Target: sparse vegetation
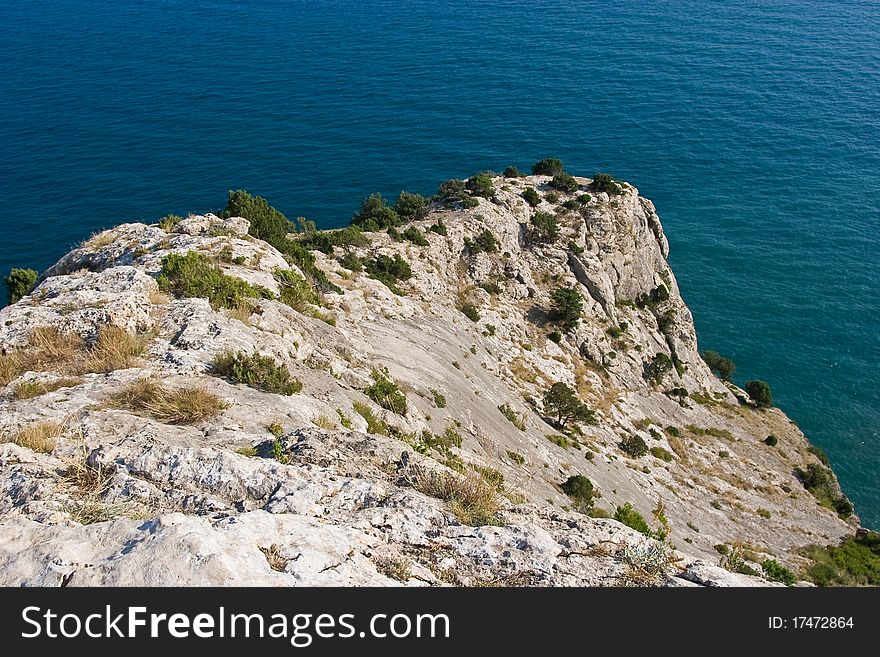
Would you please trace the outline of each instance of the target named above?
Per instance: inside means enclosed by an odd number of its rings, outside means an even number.
[[[381,282],[393,292],[399,295],[403,294],[397,284],[402,281],[408,280],[412,275],[410,264],[397,253],[393,257],[383,254],[379,254],[374,258],[367,261],[364,265],[364,269],[369,276]]]
[[[541,200],[541,196],[533,187],[528,187],[522,192],[522,196],[531,207],[536,207],[540,204]]]
[[[294,379],[286,367],[278,363],[270,356],[265,356],[255,352],[251,354],[241,351],[234,353],[230,351],[225,351],[217,355],[210,364],[211,373],[216,376],[226,378],[237,383],[243,383],[251,387],[267,392],[289,396],[301,392],[302,388],[302,383]]]
[[[574,288],[560,287],[553,291],[551,298],[553,303],[556,320],[566,330],[571,330],[577,326],[583,312],[583,300],[578,290]]]
[[[821,505],[833,510],[843,518],[849,517],[854,511],[851,503],[846,496],[840,493],[831,470],[825,466],[817,463],[809,463],[805,469],[796,468],[795,473],[807,491],[811,493]]]
[[[431,393],[433,398],[433,402],[436,408],[441,409],[446,407],[447,403],[446,397],[438,391],[432,388]]]
[[[477,196],[490,199],[494,196],[494,189],[491,174],[484,172],[471,177],[466,181],[466,186],[473,196]]]
[[[137,414],[148,416],[168,424],[189,424],[214,417],[228,406],[222,398],[202,387],[193,386],[169,387],[154,379],[141,378],[124,385],[110,396],[108,402],[111,407],[129,410]]]
[[[546,212],[536,212],[531,220],[533,239],[539,242],[550,243],[555,242],[559,237],[560,232],[557,217],[553,214]]]
[[[595,412],[579,399],[575,391],[569,386],[563,382],[558,382],[553,384],[543,397],[543,404],[546,411],[552,413],[555,425],[563,430],[570,421],[596,424]]]
[[[469,191],[465,181],[456,179],[450,179],[441,184],[435,197],[438,202],[445,207],[469,209],[476,207],[478,203],[477,199],[472,196]]]
[[[309,304],[317,304],[319,300],[313,289],[306,280],[297,274],[292,270],[282,270],[280,269],[275,271],[275,277],[279,284],[281,292],[280,295],[280,300],[287,305],[301,312],[303,312]]]
[[[19,429],[9,439],[3,438],[4,442],[10,442],[38,453],[50,453],[55,449],[58,438],[63,434],[64,426],[60,423],[53,421],[38,421],[24,426]]]
[[[406,475],[407,482],[415,489],[422,493],[448,502],[451,510],[461,523],[476,526],[501,524],[497,515],[499,508],[498,491],[490,485],[478,474],[474,472],[461,476],[439,471],[433,471],[420,467],[411,466]]]
[[[631,503],[628,502],[623,505],[617,507],[613,518],[625,525],[649,537],[653,537],[653,532],[644,517],[633,507]]]
[[[169,214],[160,218],[157,223],[159,227],[167,232],[172,232],[175,228],[183,219],[179,215],[173,214]]]
[[[644,440],[639,436],[635,434],[631,434],[622,438],[621,442],[619,444],[620,448],[629,455],[634,458],[639,458],[648,453],[648,448]]]
[[[407,411],[407,401],[406,397],[400,390],[398,386],[390,377],[387,369],[372,369],[371,376],[374,382],[373,384],[364,389],[364,393],[381,407],[399,415],[406,415]]]
[[[22,400],[34,398],[57,390],[62,388],[73,387],[81,384],[83,379],[75,378],[61,378],[46,382],[40,381],[26,381],[16,384],[12,389],[12,398],[16,400]]]
[[[802,555],[814,562],[801,573],[804,578],[820,586],[880,586],[880,533],[863,530],[854,536],[846,537],[837,545],[823,547],[811,546],[801,550]]]
[[[459,306],[459,310],[470,320],[475,323],[480,321],[481,316],[478,310],[474,304],[468,301],[466,301]]]
[[[646,366],[646,372],[649,380],[657,384],[661,382],[665,375],[672,371],[674,368],[673,360],[665,353],[659,351]]]
[[[214,309],[232,309],[252,306],[252,298],[273,298],[272,293],[267,289],[252,285],[240,279],[226,275],[204,254],[194,251],[190,251],[185,254],[171,253],[162,260],[162,268],[157,280],[160,289],[179,298],[189,298],[194,297],[207,299]]]
[[[512,461],[518,465],[523,466],[526,462],[525,457],[521,454],[517,452],[508,450],[506,453],[508,458]]]
[[[355,401],[352,408],[367,421],[367,433],[386,436],[389,436],[389,427],[382,419],[376,416],[370,406],[361,402]]]
[[[10,305],[16,303],[23,297],[31,292],[35,285],[39,275],[38,272],[32,269],[12,268],[4,279],[7,293],[7,300]]]
[[[566,172],[562,171],[555,174],[549,183],[549,186],[561,192],[572,193],[578,190],[579,185],[575,178]]]
[[[518,429],[521,431],[526,431],[525,416],[518,413],[506,402],[498,406],[498,409],[502,414],[507,419]]]
[[[793,586],[796,582],[796,577],[790,570],[772,559],[768,559],[761,563],[763,573],[765,578],[770,581],[782,583],[788,586]]]
[[[670,462],[674,460],[674,455],[664,448],[659,446],[651,447],[649,451],[651,455],[657,458],[666,462]]]
[[[403,238],[418,246],[426,247],[430,244],[422,232],[414,226],[409,226],[402,234]]]
[[[485,228],[481,233],[477,235],[475,239],[465,238],[464,245],[470,254],[475,255],[482,252],[491,253],[495,253],[499,250],[497,240],[492,232]]]
[[[438,219],[436,223],[432,224],[428,229],[430,231],[436,234],[443,236],[447,236],[448,232],[446,226],[443,222],[442,219]]]

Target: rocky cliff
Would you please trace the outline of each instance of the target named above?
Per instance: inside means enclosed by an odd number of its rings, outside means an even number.
[[[692,318],[666,260],[668,245],[654,206],[627,183],[601,191],[587,178],[553,191],[550,176],[492,177],[486,198],[466,191],[417,210],[389,231],[298,232],[284,242],[301,244],[298,258],[267,237],[269,211],[255,203],[252,217],[201,215],[155,225],[127,223],[93,237],[45,272],[32,293],[0,312],[0,409],[0,583],[7,585],[616,585],[761,585],[760,562],[771,558],[797,571],[801,546],[829,543],[854,532],[858,519],[843,519],[807,491],[797,470],[825,472],[802,433],[780,410],[755,408],[741,390],[716,378],[700,358]],[[562,418],[545,394],[558,382],[574,393],[572,419]],[[573,321],[560,320],[558,289],[574,290],[582,305]],[[522,195],[530,187],[538,192],[530,205]]]

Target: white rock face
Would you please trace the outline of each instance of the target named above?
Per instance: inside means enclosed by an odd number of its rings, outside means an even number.
[[[60,586],[339,585],[358,586],[463,584],[737,586],[766,585],[767,581],[722,570],[715,544],[739,545],[752,565],[771,557],[796,569],[800,546],[834,541],[855,528],[812,499],[794,476],[794,468],[815,460],[803,435],[779,410],[758,411],[736,402],[742,392],[715,379],[699,357],[692,319],[666,261],[669,248],[654,207],[626,183],[620,196],[591,193],[586,179],[577,195],[560,194],[558,204],[590,193],[573,211],[549,202],[545,175],[495,180],[496,196],[467,211],[437,208],[414,225],[428,240],[426,248],[371,232],[369,247],[336,247],[332,257],[315,251],[316,264],[340,291],[323,294],[322,308],[306,303],[292,308],[281,302],[277,270],[295,269],[275,248],[248,235],[250,220],[193,214],[167,232],[155,226],[124,224],[92,238],[47,270],[33,293],[0,312],[0,395],[0,488],[0,584]],[[10,365],[37,327],[50,326],[91,339],[107,324],[145,335],[150,344],[135,367],[65,379],[64,363],[43,362],[30,372]],[[156,282],[166,255],[191,251],[206,254],[227,275],[266,289],[275,299],[253,299],[247,309],[217,310],[204,298],[170,298]],[[173,388],[199,387],[221,397],[227,408],[200,423],[173,425],[110,404],[111,394],[146,376]],[[470,526],[456,505],[414,489],[415,474],[428,470],[456,477],[478,472],[499,488],[500,508],[492,524]],[[211,376],[211,361],[224,350],[269,356],[303,384],[302,391],[288,397]],[[656,531],[665,517],[672,532],[663,544],[615,521],[579,514],[559,485],[575,473],[589,477],[599,494],[593,505],[610,513],[629,502]],[[567,383],[595,412],[596,421],[562,439],[541,399],[558,380]],[[403,295],[337,261],[346,251],[365,260],[380,253],[407,259],[413,277],[398,283]],[[408,398],[403,416],[381,408],[364,391],[383,367]],[[551,294],[564,285],[580,292],[585,310],[575,329],[563,331],[555,321]],[[59,436],[46,454],[21,446],[20,429],[46,421],[60,422]],[[530,221],[537,211],[557,212],[561,235],[554,243],[535,242]],[[494,235],[498,249],[474,254],[465,246],[485,229]],[[619,447],[623,437],[641,437],[649,452],[633,458]],[[536,188],[544,199],[534,210],[521,197],[526,186]],[[476,323],[460,312],[466,301],[479,311]],[[426,229],[440,220],[447,229],[445,237]],[[659,353],[672,365],[651,371]],[[769,433],[780,439],[776,449],[762,443]]]

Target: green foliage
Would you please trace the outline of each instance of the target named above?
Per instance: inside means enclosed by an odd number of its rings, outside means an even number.
[[[576,327],[583,312],[583,301],[581,296],[577,289],[573,288],[561,287],[552,292],[551,297],[554,307],[556,319],[565,330],[570,330]]]
[[[744,388],[749,397],[754,401],[758,408],[770,408],[773,404],[772,395],[770,387],[766,382],[759,380],[751,380],[746,383]]]
[[[778,438],[774,435],[772,434],[767,436],[767,438],[765,438],[763,442],[767,445],[773,447],[777,446],[778,442]]]
[[[512,165],[505,168],[502,175],[506,178],[519,178],[525,175],[515,166]]]
[[[664,448],[659,446],[655,446],[650,448],[650,454],[655,457],[666,462],[670,462],[674,460],[674,455]]]
[[[338,258],[338,261],[341,266],[354,272],[359,272],[363,270],[363,261],[358,256],[351,252],[347,252]]]
[[[564,172],[562,160],[554,158],[545,158],[535,163],[532,167],[532,171],[533,175],[548,175],[552,176]]]
[[[523,466],[526,462],[525,457],[521,454],[517,452],[513,451],[507,451],[506,453],[508,458],[512,461],[518,465]]]
[[[823,449],[819,447],[811,444],[808,448],[808,452],[812,454],[817,457],[822,464],[826,466],[830,466],[830,462],[829,458],[827,454]]]
[[[508,419],[515,427],[521,431],[525,431],[526,426],[524,417],[517,413],[507,402],[498,406],[498,409],[506,419]]]
[[[596,173],[593,178],[592,182],[590,186],[594,191],[607,193],[611,196],[622,194],[622,188],[614,179],[610,174],[604,173]]]
[[[547,243],[555,242],[558,238],[560,233],[558,221],[556,216],[550,213],[544,212],[538,212],[531,218],[532,232],[533,238],[537,241]]]
[[[806,469],[796,468],[795,473],[807,491],[811,493],[820,504],[835,511],[843,518],[849,517],[853,512],[852,504],[845,495],[839,494],[832,471],[825,466],[815,463],[809,463]]]
[[[595,424],[596,420],[594,411],[581,401],[573,389],[563,382],[556,382],[548,389],[543,398],[543,403],[545,410],[553,415],[556,426],[563,428],[571,421]]]
[[[389,206],[380,193],[374,193],[364,199],[358,211],[352,216],[351,224],[360,227],[367,232],[374,232],[399,225],[401,221],[400,216],[394,209]]]
[[[317,304],[319,300],[314,291],[307,281],[292,270],[282,270],[280,269],[275,271],[275,277],[278,282],[281,289],[280,300],[284,303],[301,312],[305,308],[307,304]]]
[[[587,511],[593,506],[594,487],[592,482],[585,476],[579,474],[571,476],[564,482],[560,486],[563,492],[574,501],[577,509],[583,512]]]
[[[557,344],[561,343],[563,335],[558,331],[554,331],[548,334],[548,339]]]
[[[10,305],[16,303],[23,297],[31,292],[35,285],[39,275],[38,272],[32,269],[12,268],[9,273],[4,279],[7,292],[7,298]]]
[[[466,186],[473,196],[477,196],[491,199],[494,195],[494,189],[492,181],[492,176],[488,173],[484,172],[474,175],[466,181]]]
[[[649,537],[653,537],[653,532],[644,517],[633,507],[631,503],[628,502],[623,505],[617,507],[613,518],[625,525]]]
[[[459,307],[460,311],[469,319],[473,322],[477,322],[482,318],[478,310],[474,304],[470,302],[464,302]]]
[[[273,422],[266,427],[266,428],[276,439],[280,439],[284,434],[284,430],[282,425],[277,422]]]
[[[397,282],[409,279],[413,275],[409,263],[398,254],[395,254],[393,258],[384,254],[378,254],[376,257],[364,263],[364,268],[369,276],[383,283],[394,293],[399,295],[403,293],[397,286]]]
[[[367,421],[367,433],[386,436],[389,436],[389,427],[383,420],[374,414],[370,406],[361,402],[355,401],[352,408]]]
[[[175,214],[169,214],[162,217],[158,220],[158,226],[167,232],[171,232],[182,220],[182,217]]]
[[[418,246],[426,247],[430,244],[422,232],[414,226],[409,226],[402,234],[403,238]]]
[[[549,186],[556,190],[568,193],[572,193],[578,190],[579,185],[575,178],[569,174],[564,172],[560,172],[553,175],[553,177],[549,183]]]
[[[677,317],[675,310],[670,310],[657,318],[658,330],[665,335],[674,327]]]
[[[497,282],[493,281],[488,281],[490,282],[483,283],[478,286],[490,294],[495,295],[499,294],[503,291],[501,286]]]
[[[768,559],[761,564],[765,579],[770,581],[782,583],[790,587],[796,583],[796,578],[793,572],[788,569],[774,560]]]
[[[647,454],[648,450],[647,444],[645,442],[641,437],[635,434],[631,434],[624,437],[619,444],[620,448],[625,452],[634,458],[639,458]]]
[[[806,568],[802,574],[807,579],[820,586],[880,586],[880,533],[862,530],[854,536],[843,539],[839,545],[823,547],[813,546],[804,549],[800,552],[814,562]]]
[[[432,388],[431,392],[433,399],[434,404],[436,408],[441,409],[446,407],[447,403],[446,397],[443,394],[436,390]]]
[[[213,309],[226,309],[250,307],[249,300],[255,298],[272,298],[272,293],[264,288],[253,286],[243,280],[226,275],[204,254],[194,251],[190,251],[185,254],[171,253],[163,259],[160,273],[157,279],[160,289],[179,298],[188,298],[195,297],[208,299]]]
[[[468,192],[467,182],[457,179],[450,179],[441,184],[436,195],[436,199],[445,207],[460,207],[466,209],[472,208],[478,206],[478,201]]]
[[[718,376],[725,381],[729,381],[737,369],[734,361],[721,355],[717,352],[713,350],[706,350],[700,354],[707,366]]]
[[[498,251],[498,245],[497,240],[492,232],[485,228],[474,240],[465,237],[464,244],[465,248],[473,255],[481,252],[494,253]]]
[[[399,217],[407,221],[421,220],[427,216],[428,210],[427,200],[420,194],[401,191],[394,208]]]
[[[286,367],[278,363],[271,357],[262,355],[258,353],[248,354],[242,351],[236,353],[227,350],[217,355],[210,364],[210,370],[213,375],[226,378],[237,383],[243,383],[251,387],[268,392],[289,396],[301,392],[302,388],[302,383],[294,379]]]
[[[541,201],[541,197],[539,193],[532,187],[528,187],[522,192],[522,196],[531,207],[537,207]]]
[[[674,367],[673,360],[667,354],[660,352],[655,355],[646,367],[648,377],[656,384],[659,384],[667,373],[671,372]]]
[[[448,232],[446,227],[441,218],[436,223],[431,225],[428,230],[442,236],[447,236]]]
[[[390,379],[387,369],[381,370],[373,369],[371,373],[374,383],[364,389],[364,393],[380,406],[399,415],[406,415],[407,411],[407,401],[406,397],[400,390],[397,384]]]

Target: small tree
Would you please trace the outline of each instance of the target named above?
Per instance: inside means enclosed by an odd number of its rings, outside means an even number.
[[[622,190],[620,186],[609,173],[596,173],[593,178],[591,185],[592,189],[598,192],[605,192],[612,196],[621,194]]]
[[[708,350],[701,353],[702,358],[709,368],[721,378],[726,381],[730,380],[736,369],[734,361],[721,355],[717,352],[713,350]]]
[[[358,226],[367,231],[377,231],[398,225],[400,222],[400,218],[397,212],[387,204],[381,194],[376,193],[369,196],[363,200],[360,209],[352,217],[351,224]]]
[[[419,220],[424,218],[428,214],[428,209],[426,200],[422,195],[405,191],[401,191],[394,208],[398,215],[407,220]]]
[[[555,215],[545,212],[537,212],[532,218],[533,235],[536,240],[540,242],[551,243],[556,241],[559,236],[559,228],[558,221]]]
[[[532,168],[532,173],[535,175],[548,175],[553,176],[564,171],[563,163],[560,159],[552,158],[545,158],[534,164]]]
[[[15,303],[32,290],[38,278],[38,272],[32,269],[12,268],[9,274],[5,277],[4,281],[6,286],[8,302],[10,305]]]
[[[770,408],[773,404],[772,394],[770,387],[766,382],[759,380],[750,380],[745,385],[745,391],[759,408]]]
[[[467,188],[474,196],[478,196],[491,199],[494,195],[494,189],[492,181],[492,176],[488,173],[483,172],[475,175],[468,179],[466,184]]]
[[[578,398],[574,390],[563,382],[556,382],[545,394],[543,400],[545,409],[554,415],[556,424],[561,430],[570,421],[578,421],[590,423],[595,423],[595,414],[589,407]]]
[[[579,185],[575,178],[569,174],[564,172],[560,172],[555,174],[549,184],[553,188],[560,191],[571,193],[577,191],[579,187]]]
[[[502,175],[506,178],[518,178],[523,177],[524,174],[515,166],[512,165],[505,168]]]
[[[577,509],[583,512],[587,512],[593,506],[594,487],[591,481],[585,476],[579,474],[570,476],[567,480],[560,485],[563,492],[574,501]]]
[[[551,296],[558,321],[567,330],[573,329],[579,321],[583,310],[583,301],[579,292],[574,288],[566,288],[564,287],[555,289]]]
[[[531,207],[535,207],[540,204],[541,198],[538,192],[532,187],[528,187],[523,191],[522,196],[527,202]]]

